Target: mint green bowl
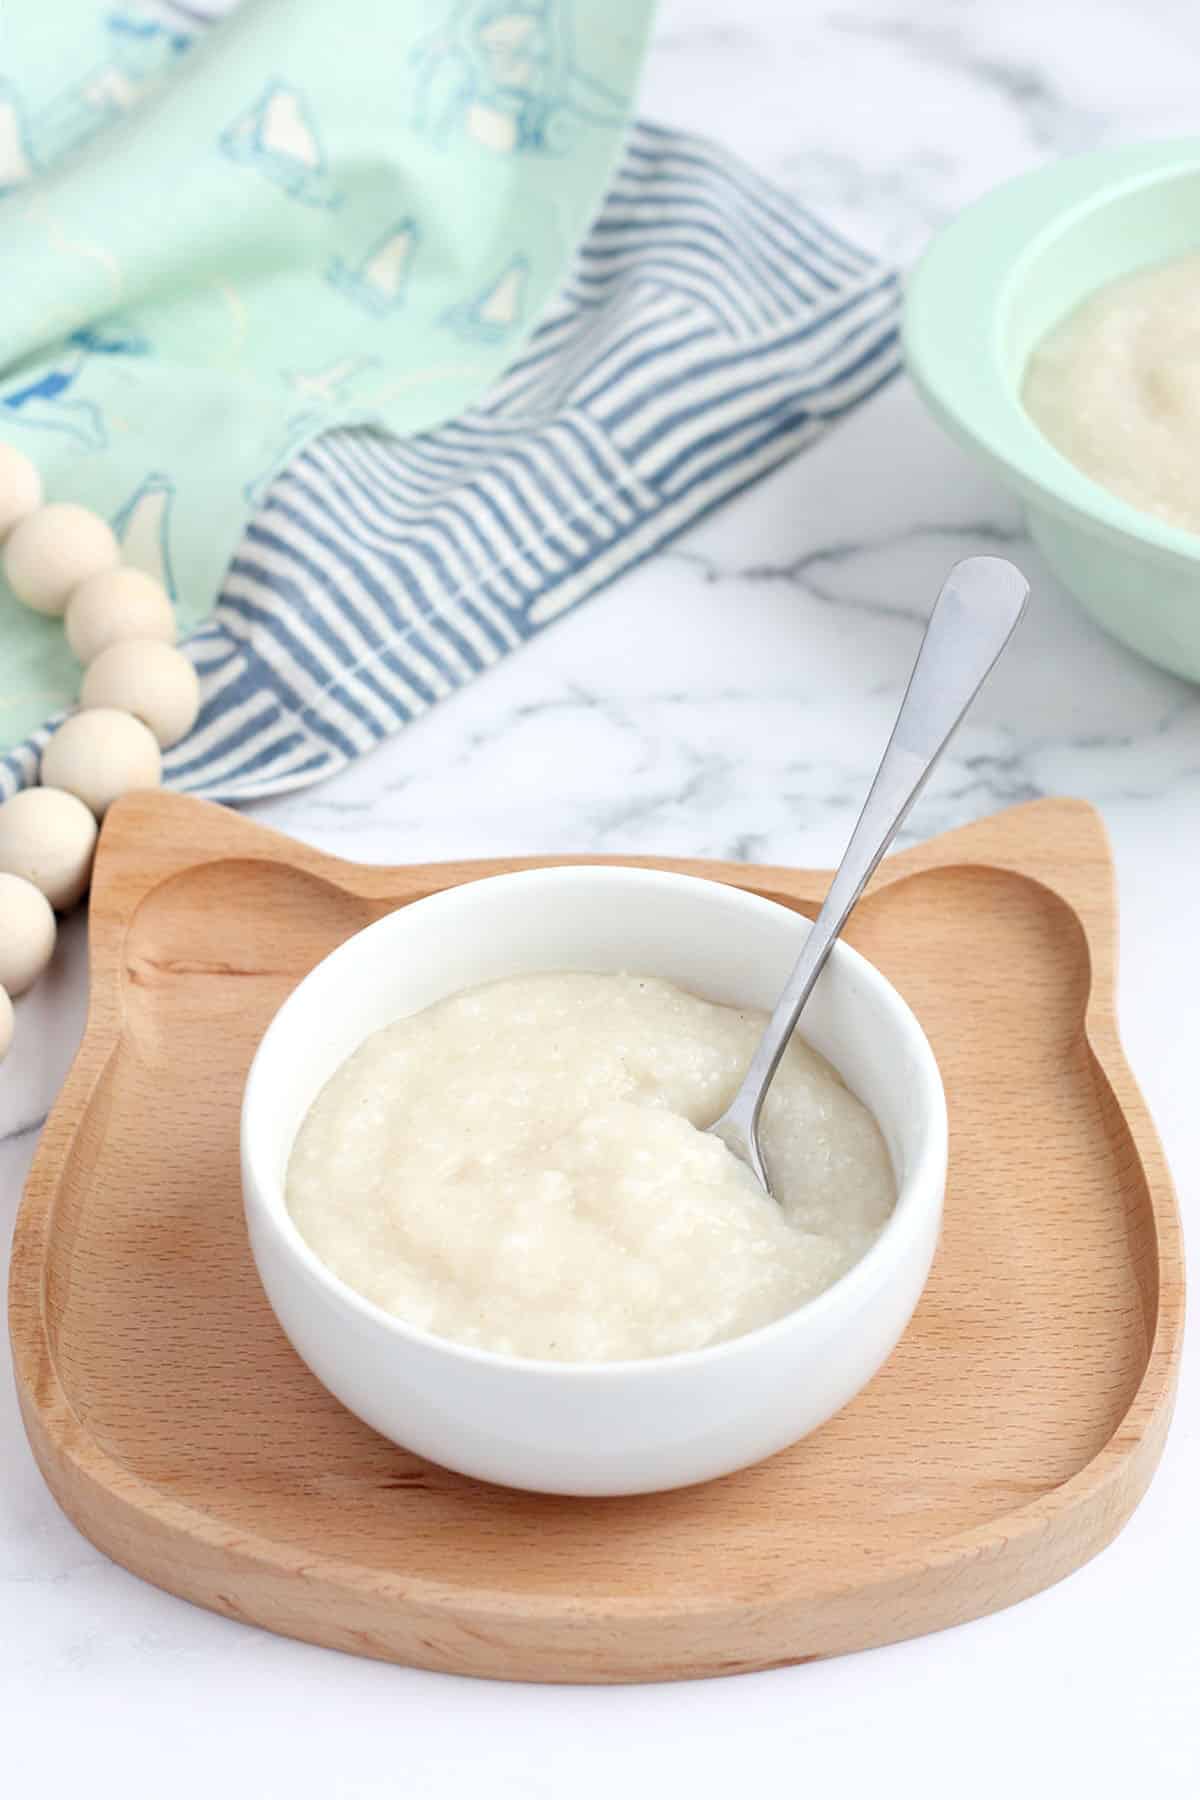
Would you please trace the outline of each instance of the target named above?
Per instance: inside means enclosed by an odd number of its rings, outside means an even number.
[[[1069,159],[1007,183],[970,207],[938,235],[911,278],[905,303],[904,341],[909,371],[931,410],[951,435],[983,457],[1024,502],[1031,534],[1050,568],[1106,630],[1150,660],[1200,682],[1200,536],[1165,524],[1112,494],[1077,469],[1044,436],[1020,404],[1020,386],[1028,356],[1043,334],[1096,287],[1145,266],[1200,249],[1200,137],[1127,147]]]

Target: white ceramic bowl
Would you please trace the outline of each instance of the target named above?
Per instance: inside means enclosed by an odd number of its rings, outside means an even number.
[[[770,1325],[713,1347],[661,1358],[590,1364],[535,1361],[468,1348],[399,1321],[354,1292],[324,1266],[299,1235],[284,1205],[284,1173],[299,1125],[324,1082],[370,1032],[457,991],[506,976],[555,969],[652,972],[715,1001],[769,1008],[781,989],[808,930],[808,921],[786,907],[715,882],[636,868],[569,866],[488,878],[413,903],[360,932],[318,965],[284,1004],[263,1038],[248,1076],[242,1115],[242,1170],[250,1243],[270,1303],[297,1352],[327,1389],[378,1432],[428,1458],[470,1475],[515,1487],[575,1495],[629,1494],[688,1485],[744,1467],[805,1436],[850,1400],[881,1367],[911,1318],[928,1274],[940,1224],[947,1154],[946,1102],[932,1051],[910,1009],[881,974],[849,947],[839,943],[805,1011],[804,1031],[880,1121],[898,1178],[896,1211],[867,1255],[828,1291]]]

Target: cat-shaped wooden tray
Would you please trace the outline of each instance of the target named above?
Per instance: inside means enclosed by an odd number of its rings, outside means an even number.
[[[311,965],[357,928],[419,896],[517,863],[374,869],[330,859],[215,806],[153,794],[114,807],[102,836],[91,905],[92,1001],[84,1043],[44,1134],[16,1226],[10,1293],[15,1367],[25,1423],[45,1479],[79,1529],[121,1564],[183,1597],[244,1621],[347,1651],[475,1675],[558,1681],[622,1681],[729,1673],[835,1654],[934,1630],[1010,1604],[1065,1576],[1111,1541],[1140,1499],[1160,1455],[1171,1407],[1182,1333],[1183,1267],[1176,1206],[1160,1146],[1120,1048],[1114,1018],[1114,883],[1103,827],[1083,803],[1044,800],[985,820],[887,860],[847,934],[904,992],[929,1034],[948,1089],[952,1151],[943,1242],[915,1321],[884,1370],[852,1404],[808,1440],[735,1477],[658,1497],[597,1501],[530,1496],[480,1484],[429,1465],[372,1434],[319,1386],[286,1343],[261,1293],[242,1226],[237,1117],[245,1070],[268,1019]],[[828,881],[823,872],[669,862],[762,893],[812,914]]]

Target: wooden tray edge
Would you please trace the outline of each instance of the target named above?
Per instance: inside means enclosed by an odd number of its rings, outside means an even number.
[[[1081,801],[1038,800],[961,828],[887,859],[875,880],[880,888],[936,867],[986,863],[1038,881],[1065,901],[1082,923],[1093,965],[1085,1031],[1094,1056],[1115,1097],[1144,1170],[1158,1241],[1158,1300],[1145,1371],[1121,1424],[1096,1457],[1059,1488],[1000,1520],[944,1540],[933,1553],[890,1558],[870,1585],[872,1626],[862,1626],[863,1590],[776,1594],[755,1618],[755,1644],[743,1644],[744,1620],[715,1606],[699,1605],[715,1655],[706,1663],[681,1649],[678,1669],[659,1648],[643,1665],[623,1630],[654,1607],[635,1598],[610,1604],[615,1659],[608,1673],[590,1648],[576,1668],[570,1619],[560,1601],[488,1595],[467,1627],[458,1590],[309,1555],[258,1537],[231,1547],[220,1521],[180,1504],[131,1473],[90,1438],[59,1382],[50,1347],[43,1280],[57,1170],[120,1035],[119,979],[125,929],[140,899],[176,872],[240,854],[301,867],[361,897],[381,899],[520,867],[568,862],[658,862],[653,858],[566,856],[381,868],[342,862],[207,803],[172,795],[132,796],[115,807],[102,838],[90,927],[93,966],[89,1014],[81,1047],[42,1136],[15,1224],[9,1288],[10,1334],[21,1414],[39,1467],[59,1503],[87,1537],[133,1572],[191,1600],[287,1634],[288,1598],[297,1581],[338,1595],[346,1623],[330,1625],[317,1642],[446,1672],[560,1681],[627,1681],[725,1673],[810,1659],[901,1639],[1002,1608],[1065,1577],[1111,1542],[1139,1504],[1161,1456],[1173,1407],[1182,1344],[1184,1277],[1181,1225],[1171,1177],[1148,1110],[1124,1055],[1115,1020],[1115,909],[1108,838],[1096,811]],[[795,870],[672,859],[671,866],[738,885],[787,892]],[[382,1588],[405,1610],[394,1640],[353,1626],[354,1595],[377,1598]],[[213,1587],[233,1559],[265,1600],[260,1609]],[[1106,870],[1107,904],[1097,904],[1078,870],[1099,860]],[[543,1672],[548,1650],[562,1659],[552,1678]],[[291,1635],[314,1638],[301,1617]],[[813,1648],[770,1653],[803,1640]],[[513,1639],[529,1632],[527,1652]]]

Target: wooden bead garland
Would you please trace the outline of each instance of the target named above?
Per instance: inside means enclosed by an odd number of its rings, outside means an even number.
[[[117,540],[107,522],[76,503],[44,503],[41,478],[34,464],[21,451],[0,442],[0,557],[8,584],[18,601],[47,616],[64,616],[68,643],[85,669],[80,709],[58,727],[43,750],[39,787],[25,789],[0,805],[0,1062],[10,1047],[15,1026],[11,996],[25,992],[51,959],[56,937],[55,909],[63,912],[81,900],[88,886],[99,821],[109,805],[127,791],[161,785],[161,749],[180,741],[193,727],[199,708],[199,685],[191,661],[175,647],[176,626],[171,600],[161,585],[139,570],[120,565]]]
[[[136,568],[121,566],[89,577],[76,588],[69,599],[64,620],[68,644],[79,662],[86,666],[112,644],[130,639],[154,639],[174,645],[177,628],[170,598],[160,583]]]
[[[15,596],[31,609],[52,616],[62,616],[71,592],[82,581],[117,564],[120,551],[109,523],[75,503],[50,503],[19,520],[7,537],[3,555],[4,574]]]
[[[66,911],[78,903],[87,890],[97,833],[97,822],[88,807],[72,793],[47,785],[23,789],[0,807],[0,872],[21,876],[39,888],[55,911]]]
[[[12,998],[24,993],[45,969],[53,952],[56,936],[55,915],[46,898],[32,883],[16,875],[0,874],[0,984]]]
[[[88,665],[80,692],[81,708],[120,708],[145,723],[162,748],[168,748],[186,736],[195,720],[199,705],[198,679],[192,663],[179,649],[154,639],[130,639],[110,644]]]
[[[161,782],[161,753],[155,736],[142,721],[124,710],[99,707],[75,713],[60,725],[47,744],[41,760],[41,780],[79,798],[100,821],[110,805],[125,793],[158,787]]]
[[[43,489],[39,472],[29,458],[13,447],[0,443],[0,540],[4,539],[16,524],[39,508],[43,500]]]

